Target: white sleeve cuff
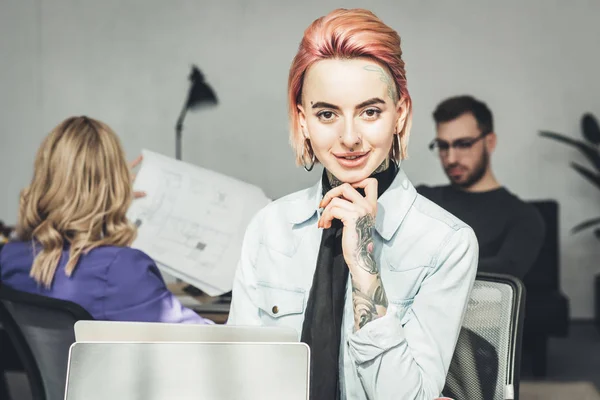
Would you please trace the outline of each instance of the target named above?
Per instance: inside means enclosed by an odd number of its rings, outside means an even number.
[[[368,323],[363,327],[357,331],[348,336],[348,340],[350,355],[355,363],[360,364],[370,361],[387,351],[399,345],[405,338],[404,329],[398,316],[395,304],[390,304],[385,315]]]

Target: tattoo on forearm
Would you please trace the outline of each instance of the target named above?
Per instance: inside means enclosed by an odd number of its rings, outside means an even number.
[[[377,310],[377,306],[383,307],[387,309],[388,305],[388,300],[379,274],[372,285],[367,289],[366,293],[360,290],[358,285],[354,280],[352,281],[353,289],[353,303],[354,307],[355,321],[359,329],[361,328],[369,322],[380,317],[380,316]]]
[[[373,300],[359,290],[355,287],[353,287],[353,301],[354,307],[355,321],[360,329],[366,324],[376,318],[377,312]]]
[[[375,222],[375,218],[371,214],[367,214],[357,219],[356,224],[356,230],[358,243],[355,257],[357,266],[372,274],[377,274],[379,270],[373,254],[374,248],[373,237],[372,233]]]
[[[379,73],[380,80],[387,85],[388,94],[394,103],[397,101],[397,97],[396,88],[395,84],[389,75],[384,69],[378,66],[370,65],[362,67],[366,70],[371,72],[375,72]]]

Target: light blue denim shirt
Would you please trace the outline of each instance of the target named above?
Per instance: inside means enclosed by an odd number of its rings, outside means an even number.
[[[404,172],[400,170],[389,189],[379,198],[374,236],[375,252],[389,304],[386,315],[369,323],[355,332],[351,288],[347,285],[339,368],[342,399],[362,400],[373,399],[383,400],[434,399],[441,394],[477,269],[478,244],[473,230],[454,216],[418,194]],[[317,226],[318,210],[322,189],[320,179],[317,185],[276,200],[256,214],[246,232],[240,261],[233,285],[233,298],[228,324],[244,325],[281,326],[295,328],[300,339],[305,310],[312,283],[322,232]]]

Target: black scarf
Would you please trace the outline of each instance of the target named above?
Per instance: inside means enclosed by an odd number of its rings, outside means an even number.
[[[339,377],[339,355],[346,288],[349,271],[342,252],[342,231],[343,225],[340,220],[334,219],[330,228],[324,230],[318,255],[312,286],[308,300],[301,336],[301,341],[309,345],[311,349],[310,390],[310,400],[335,400],[340,398]],[[390,186],[398,171],[394,162],[390,162],[389,168],[372,176],[378,180],[378,198]],[[332,189],[325,169],[322,178],[323,195]],[[361,195],[365,195],[363,189],[357,189]]]

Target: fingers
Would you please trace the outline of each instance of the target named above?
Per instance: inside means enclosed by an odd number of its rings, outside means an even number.
[[[339,219],[346,226],[350,223],[354,222],[360,217],[360,212],[354,207],[352,203],[336,198],[326,207],[319,221],[318,226],[321,228],[327,229],[331,227],[333,219]]]
[[[139,155],[138,157],[129,164],[129,169],[133,169],[139,165],[142,161],[143,159],[143,155]],[[134,199],[142,198],[146,196],[146,192],[142,191],[134,191],[133,194]],[[135,173],[131,173],[131,177],[132,181],[135,180],[136,175]]]
[[[129,168],[132,169],[133,169],[142,162],[143,158],[143,155],[140,154],[138,157],[129,164]]]
[[[375,215],[377,207],[377,187],[378,181],[374,178],[368,178],[364,180],[351,185],[347,183],[332,189],[324,195],[319,207],[325,208],[319,221],[318,226],[326,229],[330,227],[334,218],[341,219],[345,226],[351,220],[355,220],[359,217],[368,214]],[[360,188],[365,189],[365,198],[355,189]]]
[[[318,222],[318,227],[326,229],[330,227],[333,220],[336,216],[332,213],[332,209],[335,208],[341,210],[343,210],[348,213],[357,213],[355,206],[351,203],[345,200],[338,198],[334,198],[328,205],[324,210]]]
[[[378,181],[374,178],[368,178],[353,184],[353,188],[360,188],[364,189],[365,193],[365,197],[369,205],[375,210],[377,205],[378,191]]]
[[[348,183],[344,183],[344,184],[332,189],[325,194],[319,206],[321,208],[325,207],[335,198],[342,198],[355,204],[363,206],[367,205],[365,198],[359,193]]]

